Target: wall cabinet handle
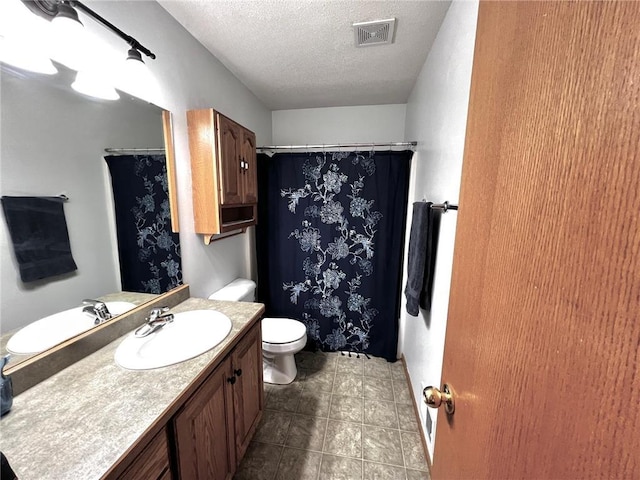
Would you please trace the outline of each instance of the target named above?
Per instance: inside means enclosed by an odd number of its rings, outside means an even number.
[[[238,377],[240,377],[242,374],[242,369],[236,369],[235,371],[234,369],[234,374]]]
[[[236,377],[234,376],[227,378],[227,382],[231,384],[232,385],[236,383]]]

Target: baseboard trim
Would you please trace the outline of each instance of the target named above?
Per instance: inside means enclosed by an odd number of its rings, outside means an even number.
[[[420,419],[419,410],[418,405],[414,396],[413,393],[411,378],[408,370],[404,354],[402,354],[401,359],[403,366],[406,379],[411,390],[411,395],[414,412],[414,414],[421,428],[418,429],[421,440],[424,453],[427,465],[429,471],[429,475],[431,478],[431,468],[432,460],[428,450],[426,440]]]

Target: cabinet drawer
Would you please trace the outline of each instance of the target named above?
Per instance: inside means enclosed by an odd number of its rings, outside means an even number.
[[[124,480],[166,480],[172,478],[170,468],[167,434],[166,429],[162,429],[153,439],[149,444],[120,478]]]

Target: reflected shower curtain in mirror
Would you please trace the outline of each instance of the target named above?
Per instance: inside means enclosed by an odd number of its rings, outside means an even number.
[[[266,305],[266,316],[295,318],[307,326],[308,342],[321,350],[363,352],[392,360],[396,360],[403,253],[411,152],[372,152],[281,153],[272,156],[258,155],[259,198],[256,234],[258,269],[258,299]]]
[[[112,155],[105,157],[112,180],[122,289],[126,291],[160,294],[182,284],[181,260],[178,234],[171,231],[171,227],[165,155]]]

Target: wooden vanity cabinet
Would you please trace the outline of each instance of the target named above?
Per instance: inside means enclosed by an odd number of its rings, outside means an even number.
[[[104,478],[108,480],[120,479],[133,480],[231,480],[247,449],[262,415],[264,404],[264,397],[262,373],[261,326],[259,320],[239,341],[236,345],[197,388],[184,401],[178,400],[180,406],[168,419],[167,424],[141,449],[134,447],[132,454],[135,458],[126,457],[113,467]]]
[[[260,324],[258,323],[242,339],[227,358],[222,362],[197,391],[193,394],[174,418],[174,427],[179,478],[183,480],[210,479],[231,479],[252,438],[263,411],[262,361]]]
[[[255,224],[257,219],[257,178],[255,134],[239,124],[212,109],[188,110],[187,117],[191,164],[195,231],[202,234],[211,235],[242,229]]]

